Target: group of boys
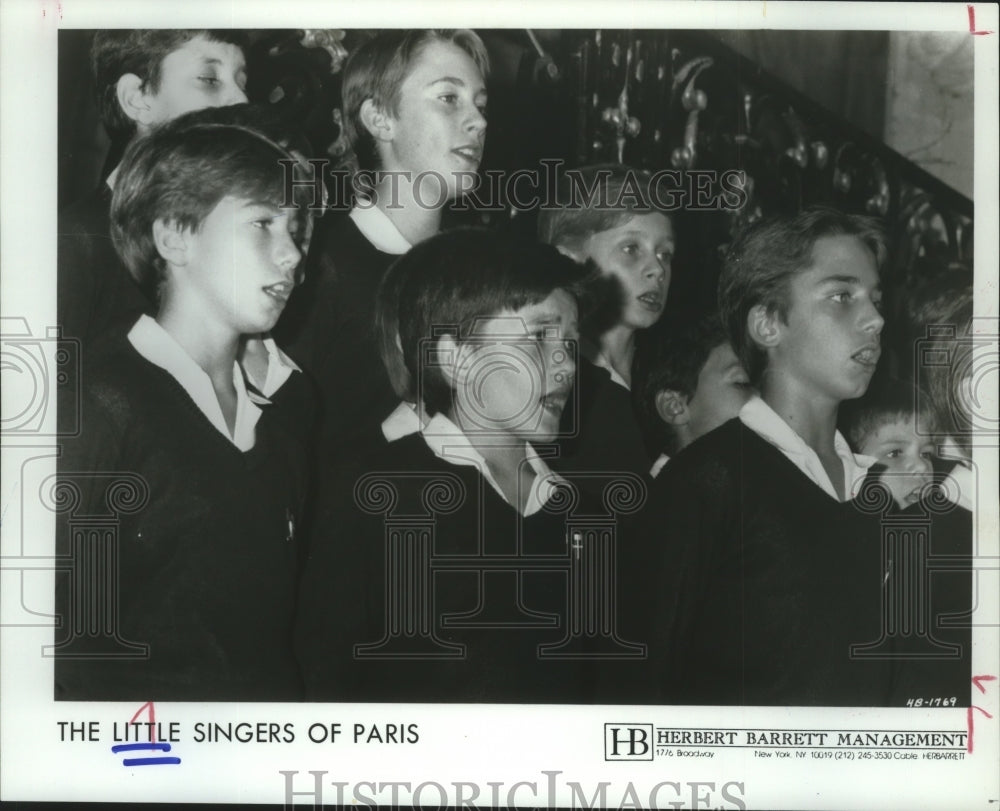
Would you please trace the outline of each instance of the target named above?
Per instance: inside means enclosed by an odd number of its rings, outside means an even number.
[[[640,192],[614,211],[571,202],[540,217],[538,242],[475,228],[440,232],[442,211],[421,201],[458,197],[483,155],[488,57],[471,30],[383,32],[352,54],[342,77],[345,120],[360,161],[381,178],[345,217],[313,220],[304,184],[286,201],[285,166],[306,172],[301,139],[246,102],[241,42],[215,31],[100,32],[94,44],[95,72],[108,125],[133,140],[83,218],[79,207],[60,220],[59,312],[65,336],[83,338],[86,375],[79,437],[67,443],[60,471],[79,491],[84,515],[106,511],[109,484],[94,471],[138,474],[149,492],[146,503],[119,516],[114,638],[142,655],[125,659],[102,655],[108,639],[81,629],[87,577],[57,579],[57,610],[69,620],[55,674],[57,698],[121,700],[389,700],[854,705],[902,705],[909,691],[939,690],[969,701],[962,675],[863,650],[881,637],[886,584],[901,573],[884,559],[880,515],[857,507],[856,495],[880,472],[901,510],[923,504],[933,485],[926,442],[912,448],[896,434],[914,431],[915,400],[871,400],[849,430],[855,453],[837,429],[840,404],[865,395],[879,360],[884,237],[870,219],[821,208],[752,225],[732,244],[720,279],[719,310],[644,351],[635,339],[659,321],[667,299],[675,235],[670,218]],[[609,625],[640,656],[607,656],[607,627],[577,634],[579,648],[562,648],[574,599],[570,561],[603,556],[583,546],[608,540],[578,528],[608,511],[607,486],[618,476],[641,485],[646,505],[612,532]],[[590,167],[583,179],[618,185],[644,176],[625,167]],[[82,567],[87,542],[69,522],[58,549]],[[289,359],[269,335],[288,339]]]

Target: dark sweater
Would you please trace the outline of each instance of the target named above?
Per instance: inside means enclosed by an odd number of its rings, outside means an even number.
[[[302,684],[291,648],[299,540],[291,528],[300,522],[305,491],[306,421],[287,406],[302,401],[292,390],[305,384],[297,372],[286,382],[280,402],[262,407],[253,450],[241,452],[211,424],[172,375],[143,359],[124,337],[111,342],[86,367],[81,436],[67,443],[59,475],[80,487],[80,503],[66,519],[108,514],[108,481],[121,473],[136,474],[146,482],[149,502],[136,511],[118,513],[118,596],[121,638],[150,645],[148,660],[56,659],[56,698],[72,700],[145,700],[280,701],[302,698]],[[69,611],[68,577],[57,579],[57,603],[61,614]],[[96,640],[75,639],[73,653],[85,652]],[[63,521],[58,539],[61,553],[67,553],[67,525]]]
[[[684,449],[653,483],[648,507],[638,523],[641,537],[622,566],[627,575],[655,594],[648,622],[654,640],[649,677],[655,680],[654,691],[666,704],[880,706],[892,703],[894,667],[887,659],[851,659],[850,646],[880,639],[881,599],[886,567],[882,559],[879,516],[862,513],[853,502],[840,503],[827,495],[778,450],[737,420],[732,420]]]
[[[516,556],[555,556],[568,561],[566,516],[548,508],[523,518],[493,490],[474,467],[450,464],[436,457],[419,434],[389,444],[368,464],[369,471],[384,471],[396,500],[388,519],[383,514],[367,515],[357,505],[366,501],[362,488],[340,509],[338,523],[315,537],[302,584],[298,647],[310,699],[316,700],[480,702],[581,702],[591,700],[587,661],[540,658],[538,645],[559,643],[566,635],[566,568],[545,570]],[[434,519],[433,554],[438,568],[442,556],[451,557],[451,566],[420,577],[420,594],[406,589],[407,578],[395,570],[388,586],[385,532],[390,522],[416,530],[435,503],[431,490],[421,496],[425,483],[434,478],[444,482],[436,492],[440,495],[452,487],[461,502],[446,507],[441,501]],[[428,606],[428,628],[457,658],[426,658],[442,649],[421,645],[420,634],[397,639],[396,658],[365,658],[355,655],[354,645],[377,642],[387,636],[389,605],[412,600]],[[494,622],[493,627],[458,627],[450,624],[445,615],[477,611]],[[511,569],[483,574],[475,556],[509,556]],[[534,624],[541,614],[555,619],[559,624]],[[455,567],[455,556],[468,556],[468,568]],[[520,610],[513,602],[520,588]],[[576,514],[585,509],[586,500],[577,505]],[[505,623],[522,623],[521,627],[500,627]]]
[[[574,390],[563,413],[560,430],[561,457],[553,462],[553,467],[561,471],[573,471],[628,472],[643,476],[648,474],[652,461],[646,452],[638,422],[635,416],[630,392],[613,381],[609,371],[581,358]]]
[[[293,296],[274,333],[283,347],[315,379],[321,396],[321,465],[325,467],[385,443],[379,426],[398,403],[381,360],[375,329],[375,304],[377,291],[388,266],[398,257],[376,250],[348,216],[326,217],[319,219],[304,284]]]
[[[929,535],[926,562],[926,603],[918,598],[905,626],[910,635],[895,646],[912,655],[899,661],[894,700],[896,706],[919,705],[941,706],[934,699],[955,699],[958,706],[969,706],[971,697],[972,645],[971,611],[975,597],[972,568],[973,538],[972,513],[961,507],[948,504],[944,499],[937,499],[932,503],[922,501],[893,516],[914,527],[925,527]],[[924,576],[915,564],[918,556],[911,554],[902,561],[910,578],[906,584],[908,596],[913,599],[919,586],[913,581]]]
[[[132,325],[141,313],[153,314],[155,310],[151,298],[139,287],[115,251],[110,235],[111,189],[103,182],[100,187],[59,213],[57,249],[57,319],[64,337],[81,339],[84,352],[89,352],[95,338],[116,328],[123,329]]]

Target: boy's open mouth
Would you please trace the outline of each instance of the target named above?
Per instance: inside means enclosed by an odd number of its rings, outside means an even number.
[[[561,415],[569,396],[569,391],[558,391],[546,395],[539,399],[544,409],[556,415]]]
[[[279,282],[263,288],[264,292],[282,304],[286,303],[292,291],[293,287],[292,283],[288,282]]]
[[[655,291],[651,291],[638,296],[637,299],[648,309],[658,311],[663,307],[665,297],[663,294]]]
[[[874,367],[880,358],[881,350],[879,344],[874,344],[865,347],[852,355],[852,359],[864,366],[869,367]]]
[[[473,145],[469,145],[456,148],[457,149],[451,150],[467,161],[478,165],[480,163],[482,155],[482,150],[480,147]]]

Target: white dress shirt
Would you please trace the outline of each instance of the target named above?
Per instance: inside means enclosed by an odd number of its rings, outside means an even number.
[[[428,446],[437,457],[453,464],[475,466],[489,485],[508,503],[510,503],[493,476],[486,461],[457,425],[441,413],[433,416],[421,430],[421,435]],[[535,474],[528,496],[523,516],[530,516],[539,511],[552,496],[554,489],[564,481],[556,474],[552,472],[530,443],[525,442],[526,460]]]
[[[651,478],[656,478],[666,464],[670,461],[670,457],[666,453],[661,453],[651,468],[649,474]]]
[[[348,215],[353,221],[362,234],[377,250],[390,255],[401,255],[406,253],[412,246],[396,227],[389,218],[377,205],[365,200],[361,206],[355,205]]]
[[[233,381],[237,397],[237,409],[233,432],[229,430],[210,378],[187,353],[179,343],[150,316],[142,315],[128,334],[128,340],[143,358],[166,371],[178,382],[209,421],[242,452],[253,448],[255,443],[255,427],[261,415],[260,405],[268,405],[270,401],[247,391],[242,371],[238,363],[234,362]],[[268,338],[264,340],[270,354],[266,385],[261,389],[262,393],[271,394],[285,382],[295,366]]]
[[[848,497],[841,499],[815,451],[759,396],[754,396],[743,407],[738,415],[741,422],[779,450],[809,478],[835,500],[849,501],[855,497],[869,468],[877,461],[875,457],[853,453],[844,437],[836,430],[834,437],[834,448],[843,465],[845,487]]]

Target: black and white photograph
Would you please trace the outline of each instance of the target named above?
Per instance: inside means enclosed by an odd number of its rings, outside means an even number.
[[[356,9],[297,0],[283,13],[264,4],[152,3],[118,10],[88,2],[3,1],[3,328],[2,797],[13,809],[74,802],[526,807],[749,808],[985,807],[1000,800],[998,486],[997,7],[977,4],[702,3],[427,5],[380,2]]]

